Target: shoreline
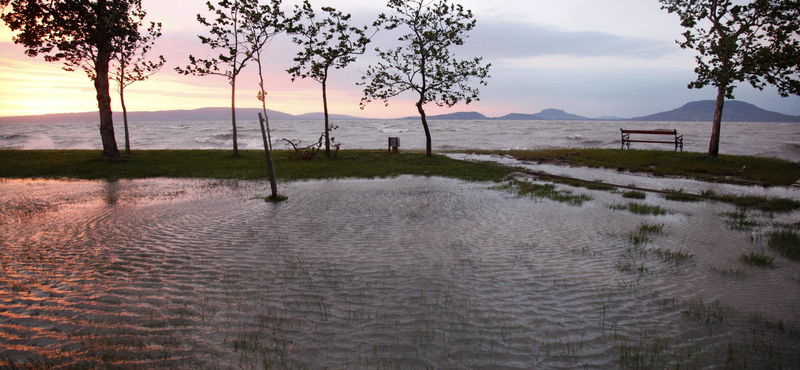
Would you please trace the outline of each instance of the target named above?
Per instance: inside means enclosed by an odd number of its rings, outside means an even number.
[[[750,156],[722,155],[714,159],[700,153],[677,153],[668,151],[564,148],[532,150],[461,150],[441,151],[432,158],[425,158],[421,151],[408,150],[395,157],[382,150],[341,150],[335,158],[326,158],[320,152],[311,160],[292,159],[288,150],[274,150],[279,180],[342,178],[364,178],[406,175],[439,176],[472,180],[499,181],[512,170],[494,170],[487,164],[473,163],[447,158],[446,154],[480,154],[509,156],[519,160],[573,167],[580,166],[630,172],[642,172],[662,177],[677,176],[703,181],[753,186],[792,186],[800,177],[800,163],[776,158]],[[263,150],[243,150],[238,158],[232,157],[229,150],[199,150],[193,149],[171,150],[138,150],[115,161],[104,160],[98,150],[27,150],[0,150],[0,178],[130,179],[156,177],[195,178],[257,179],[266,178]]]
[[[319,153],[311,160],[292,158],[293,152],[282,150],[274,151],[277,176],[280,182],[353,178],[358,179],[390,178],[404,175],[451,178],[467,181],[501,182],[516,174],[576,187],[614,191],[642,191],[690,201],[711,200],[734,204],[739,207],[772,212],[789,212],[800,208],[800,201],[783,197],[744,194],[719,194],[709,190],[694,195],[681,189],[661,189],[573,177],[539,172],[491,162],[454,159],[445,155],[454,153],[499,155],[512,157],[518,160],[606,169],[612,175],[617,171],[644,172],[655,177],[681,177],[686,179],[743,186],[791,186],[800,175],[800,164],[773,158],[722,155],[716,159],[693,153],[679,153],[660,151],[624,151],[608,149],[550,149],[534,151],[455,151],[426,157],[421,152],[405,151],[398,156],[375,150],[342,150],[332,159]],[[268,178],[263,150],[245,150],[237,158],[224,150],[143,150],[112,161],[104,159],[99,151],[85,150],[2,150],[0,154],[0,179],[72,179],[113,181],[125,179],[161,178],[263,180]]]

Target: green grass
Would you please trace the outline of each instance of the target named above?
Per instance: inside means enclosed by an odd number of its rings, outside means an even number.
[[[731,195],[723,195],[721,196],[711,197],[713,199],[733,204],[741,208],[750,209],[755,209],[767,212],[789,212],[800,208],[800,201],[796,201],[791,199],[781,198],[770,198],[761,196],[747,195],[743,196]]]
[[[637,199],[642,200],[646,198],[646,193],[639,191],[627,191],[622,194],[623,198],[632,199]]]
[[[0,178],[60,178],[83,179],[131,179],[161,177],[259,180],[267,178],[266,162],[263,150],[240,151],[240,156],[233,157],[230,151],[214,150],[158,150],[134,151],[132,155],[115,160],[105,160],[99,151],[77,150],[0,150]],[[384,151],[348,150],[340,151],[337,158],[329,159],[319,155],[311,161],[288,159],[289,151],[274,151],[274,160],[278,179],[284,181],[338,178],[384,178],[402,175],[437,176],[474,181],[500,181],[514,170],[496,165],[455,160],[439,155],[428,157],[421,153],[406,152],[400,155],[390,155]]]
[[[768,233],[768,246],[777,251],[783,256],[796,261],[800,261],[800,235],[796,232],[792,230],[776,230]]]
[[[656,206],[641,203],[629,202],[631,203],[623,204],[609,205],[609,208],[616,210],[621,210],[628,211],[635,214],[646,215],[665,215],[669,213],[666,209]]]
[[[526,196],[530,197],[547,199],[572,205],[579,206],[588,201],[593,199],[587,195],[575,195],[567,190],[558,190],[554,184],[538,184],[514,180],[498,188],[500,189],[512,191],[521,196]]]
[[[683,176],[708,181],[751,184],[755,183],[771,186],[781,185],[786,186],[792,185],[800,176],[800,164],[780,159],[748,156],[721,155],[715,158],[699,153],[646,150],[585,149],[543,149],[545,150],[494,152],[509,155],[522,160],[545,161],[551,160],[568,161],[573,163],[596,167],[603,167],[653,173],[657,175],[670,175]],[[742,170],[745,165],[750,170]]]
[[[759,252],[752,251],[748,253],[743,253],[739,259],[744,263],[752,266],[761,267],[766,267],[770,268],[774,267],[774,258],[763,253]]]

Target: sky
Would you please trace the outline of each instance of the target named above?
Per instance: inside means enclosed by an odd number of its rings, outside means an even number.
[[[474,110],[494,118],[513,113],[536,113],[544,109],[553,108],[588,117],[613,116],[630,118],[678,108],[689,101],[716,99],[715,89],[690,90],[686,87],[695,77],[695,51],[681,49],[675,42],[683,31],[677,16],[661,10],[658,0],[459,0],[460,4],[474,12],[477,24],[464,45],[453,50],[459,58],[483,57],[491,66],[488,86],[482,86],[480,101],[447,108],[429,104],[425,110],[430,115]],[[163,22],[163,35],[157,42],[152,55],[163,54],[168,61],[163,70],[146,81],[136,83],[124,90],[128,111],[150,111],[230,106],[230,86],[225,78],[217,76],[186,76],[178,74],[173,68],[188,65],[188,56],[209,57],[219,54],[201,44],[197,36],[208,32],[196,19],[196,14],[208,12],[204,0],[142,0],[148,14],[146,21]],[[12,33],[3,23],[0,27],[0,116],[96,111],[97,107],[94,86],[84,73],[63,71],[60,63],[48,63],[41,57],[31,58],[24,55],[24,48],[12,42]],[[358,104],[364,92],[356,84],[371,63],[378,62],[373,48],[397,46],[397,31],[384,31],[377,34],[367,53],[345,69],[332,71],[328,87],[330,113],[377,118],[392,118],[417,115],[412,92],[395,98],[387,106],[375,101],[361,111]],[[300,50],[286,35],[279,35],[265,51],[268,108],[292,114],[322,111],[321,85],[312,80],[292,80],[286,70],[293,65],[292,57]],[[771,86],[761,91],[741,83],[734,92],[736,98],[783,114],[800,115],[800,97],[781,98]],[[382,0],[311,0],[314,7],[331,6],[353,15],[353,24],[370,25],[379,13],[389,11]],[[257,67],[252,62],[237,79],[237,107],[259,107]],[[289,10],[301,0],[284,0],[284,9]],[[113,110],[120,111],[119,99],[112,90]]]

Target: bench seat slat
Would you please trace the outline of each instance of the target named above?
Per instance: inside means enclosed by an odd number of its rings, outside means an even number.
[[[631,142],[650,143],[659,143],[674,144],[677,142],[673,141],[660,141],[642,140],[626,140],[628,139],[624,140],[627,142]]]
[[[640,130],[620,130],[625,134],[631,133],[636,134],[643,134],[664,135],[675,135],[675,131],[662,131],[654,130],[656,131]]]

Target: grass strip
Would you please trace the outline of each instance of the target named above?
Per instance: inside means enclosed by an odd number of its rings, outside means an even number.
[[[541,150],[484,151],[479,153],[510,155],[518,159],[543,162],[558,161],[593,167],[602,167],[635,172],[647,172],[664,176],[681,176],[706,181],[748,184],[760,184],[768,186],[790,186],[800,178],[800,163],[772,158],[745,156],[721,155],[715,158],[702,153],[678,152],[654,150],[583,149],[543,149]]]
[[[628,211],[635,214],[644,215],[657,215],[655,216],[664,215],[670,213],[669,211],[656,205],[655,206],[641,203],[630,202],[626,204],[619,204],[609,205],[608,207],[615,210]]]
[[[239,156],[233,157],[230,151],[216,150],[154,150],[134,151],[131,155],[115,160],[104,159],[98,150],[0,150],[0,178],[42,178],[55,179],[62,178],[98,180],[135,179],[160,177],[259,180],[267,178],[266,160],[263,150],[240,151]],[[319,155],[312,160],[290,159],[290,151],[275,151],[273,155],[278,179],[284,181],[341,178],[384,178],[402,175],[435,176],[474,181],[500,181],[514,170],[491,164],[455,160],[441,155],[427,157],[422,153],[405,152],[399,155],[391,155],[384,151],[366,150],[340,150],[337,158],[329,158]]]

